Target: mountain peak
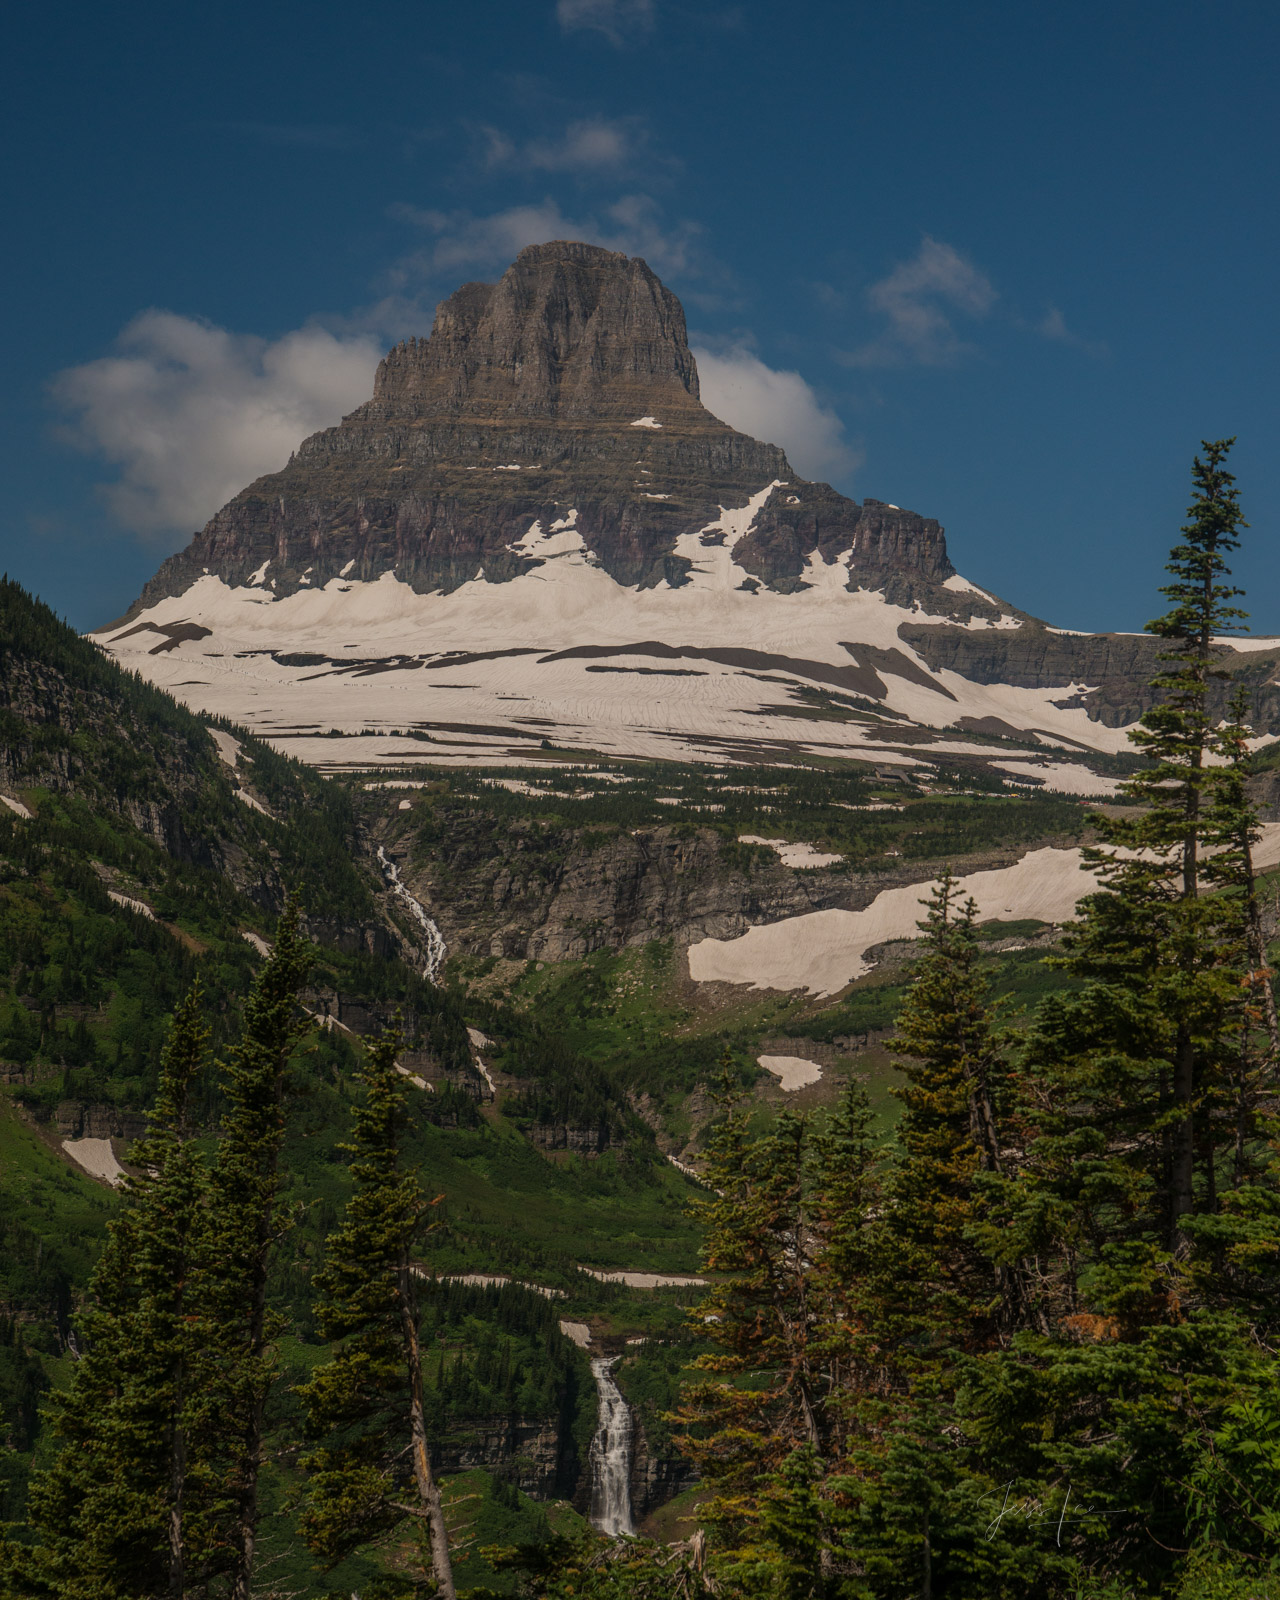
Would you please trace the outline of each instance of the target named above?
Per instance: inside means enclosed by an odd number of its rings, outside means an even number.
[[[373,402],[363,412],[374,416],[558,419],[623,424],[656,411],[664,412],[663,426],[722,427],[700,403],[697,371],[680,302],[642,260],[574,240],[526,246],[496,284],[466,283],[438,306],[431,337],[398,344],[379,365]]]

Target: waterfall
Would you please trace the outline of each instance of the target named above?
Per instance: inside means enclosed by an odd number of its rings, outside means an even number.
[[[424,977],[433,982],[446,954],[445,942],[437,926],[422,906],[402,882],[398,865],[388,857],[384,848],[379,845],[377,856],[389,886],[395,896],[403,902],[424,930],[425,956]]]
[[[630,1480],[633,1424],[630,1410],[613,1378],[611,1370],[618,1357],[591,1360],[591,1368],[597,1386],[599,1401],[598,1425],[589,1450],[590,1500],[590,1521],[597,1530],[609,1536],[631,1535],[633,1531],[630,1498]]]

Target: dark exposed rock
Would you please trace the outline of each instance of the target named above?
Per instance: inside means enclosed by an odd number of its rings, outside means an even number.
[[[546,1151],[569,1151],[592,1158],[604,1153],[610,1146],[610,1131],[607,1123],[591,1126],[575,1126],[563,1124],[532,1123],[522,1129],[533,1146]]]
[[[934,669],[947,668],[979,683],[1002,683],[1031,688],[1063,688],[1063,704],[1081,703],[1093,719],[1113,728],[1130,724],[1160,698],[1149,682],[1161,671],[1160,652],[1167,647],[1159,638],[1144,634],[1068,634],[1031,621],[1016,630],[970,630],[942,625],[903,624],[898,632]],[[1236,685],[1244,684],[1251,699],[1249,719],[1257,730],[1280,731],[1280,650],[1259,650],[1240,654],[1224,645],[1221,664],[1232,676],[1212,681],[1210,694],[1212,709],[1221,716]]]
[[[677,1495],[694,1486],[698,1480],[697,1471],[691,1462],[681,1457],[654,1453],[638,1418],[634,1422],[632,1466],[630,1481],[632,1516],[637,1523]]]
[[[53,1122],[59,1137],[67,1139],[83,1138],[106,1139],[117,1138],[133,1141],[145,1133],[146,1119],[144,1114],[125,1111],[115,1106],[106,1104],[88,1104],[73,1100],[58,1102],[53,1114]]]
[[[519,959],[572,959],[657,938],[732,937],[761,922],[846,903],[852,888],[848,874],[832,869],[797,873],[777,862],[761,863],[748,872],[724,858],[722,837],[709,829],[662,827],[601,835],[579,828],[550,829],[523,821],[508,823],[480,810],[466,817],[452,816],[446,835],[432,839],[430,859],[417,855],[404,874],[413,893],[431,910],[451,950]]]
[[[544,527],[575,509],[585,545],[616,580],[631,586],[678,579],[688,564],[672,553],[678,535],[707,525],[778,480],[749,537],[737,544],[738,560],[762,582],[788,592],[799,585],[806,556],[854,551],[851,586],[879,587],[899,601],[928,596],[933,610],[960,618],[997,609],[981,594],[953,594],[938,585],[952,573],[939,523],[871,499],[860,506],[824,484],[797,479],[781,450],[730,429],[703,406],[680,303],[642,261],[582,243],[558,242],[526,248],[496,285],[467,284],[439,306],[430,339],[402,342],[380,364],[373,398],[338,424],[305,440],[285,469],[256,481],[222,509],[185,551],[166,561],[134,609],[183,591],[206,570],[240,584],[267,561],[277,596],[339,577],[370,581],[389,569],[419,592],[454,588],[478,575],[499,583],[529,568],[531,558],[509,548],[539,519]]]
[[[481,1468],[501,1475],[535,1499],[548,1499],[574,1492],[579,1479],[572,1441],[554,1418],[495,1415],[452,1424],[444,1435],[431,1438],[432,1466],[437,1473],[452,1474]]]

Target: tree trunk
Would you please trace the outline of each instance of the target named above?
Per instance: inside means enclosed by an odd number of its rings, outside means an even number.
[[[1280,1024],[1277,1017],[1277,1007],[1266,956],[1266,943],[1262,926],[1252,854],[1252,846],[1247,827],[1242,840],[1243,870],[1247,924],[1247,946],[1253,984],[1260,989],[1270,1054],[1270,1065],[1273,1070],[1280,1055]]]
[[[1172,1127],[1170,1190],[1170,1246],[1176,1248],[1185,1241],[1180,1222],[1194,1207],[1195,1135],[1193,1108],[1196,1083],[1196,1054],[1188,1023],[1179,1021],[1172,1080],[1172,1101],[1179,1118]],[[1194,902],[1199,895],[1198,854],[1201,805],[1200,778],[1204,761],[1204,730],[1190,756],[1191,773],[1186,788],[1185,804],[1186,824],[1182,852],[1182,899]],[[1207,622],[1202,626],[1198,643],[1198,708],[1203,709],[1211,649]],[[1189,953],[1181,961],[1187,980],[1193,979],[1196,962],[1196,953]],[[1211,589],[1203,599],[1207,609],[1212,600]]]
[[[264,1402],[260,1385],[255,1378],[253,1400],[249,1408],[242,1435],[241,1482],[236,1497],[235,1536],[235,1554],[230,1600],[250,1600],[258,1518],[258,1493],[264,1418]],[[252,1346],[250,1359],[256,1364],[262,1345],[260,1325],[258,1335]]]
[[[180,1424],[174,1428],[170,1452],[169,1565],[169,1593],[173,1600],[181,1600],[185,1592],[185,1555],[183,1539],[183,1495],[186,1467],[185,1434]],[[182,1402],[184,1385],[179,1385],[178,1404]]]
[[[399,1270],[399,1301],[410,1394],[411,1452],[415,1482],[420,1500],[427,1516],[430,1538],[432,1568],[441,1600],[456,1600],[456,1596],[440,1491],[431,1470],[424,1410],[420,1344],[413,1308],[411,1273],[407,1258],[402,1258]]]
[[[1171,1149],[1170,1224],[1171,1245],[1176,1247],[1182,1240],[1181,1219],[1192,1212],[1194,1196],[1195,1129],[1193,1111],[1195,1080],[1195,1049],[1187,1024],[1179,1024],[1172,1084],[1172,1102],[1180,1116],[1172,1129]]]
[[[259,1511],[258,1498],[265,1418],[266,1384],[261,1365],[267,1349],[267,1280],[273,1233],[274,1204],[269,1192],[258,1217],[252,1275],[252,1294],[244,1357],[252,1398],[241,1436],[240,1485],[236,1498],[235,1541],[236,1551],[230,1600],[250,1600]],[[276,1105],[282,1100],[282,1078],[276,1078]],[[274,1185],[274,1165],[267,1182]]]

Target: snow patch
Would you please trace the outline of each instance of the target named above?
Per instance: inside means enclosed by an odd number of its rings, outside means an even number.
[[[73,1161],[91,1175],[115,1187],[122,1183],[126,1175],[116,1158],[111,1140],[99,1138],[82,1138],[62,1141],[62,1148]]]
[[[522,1280],[512,1279],[509,1275],[472,1272],[459,1274],[439,1274],[440,1281],[451,1281],[479,1287],[502,1287],[511,1284],[550,1299],[565,1298],[563,1290]],[[419,1277],[432,1278],[437,1276],[417,1266],[414,1270]]]
[[[355,564],[355,558],[350,558],[339,571],[339,576],[343,578],[348,576]]]
[[[235,791],[236,797],[241,801],[264,816],[272,816],[271,812],[247,790],[242,787]]]
[[[793,1092],[819,1081],[823,1075],[821,1066],[805,1058],[790,1056],[760,1055],[757,1059],[759,1065],[778,1079],[783,1091]]]
[[[156,921],[154,911],[145,903],[109,888],[107,892],[109,899],[115,903],[140,915],[149,920]]]
[[[700,1277],[629,1271],[611,1271],[584,1267],[579,1269],[588,1275],[602,1282],[622,1283],[631,1288],[652,1289],[667,1287],[704,1287],[708,1280]]]
[[[957,573],[942,581],[942,587],[957,593],[972,593],[980,596],[993,604],[998,603],[992,595]]]
[[[242,752],[242,745],[231,734],[222,729],[210,728],[209,733],[215,744],[220,758],[233,772],[237,771]]]
[[[262,957],[269,957],[271,953],[271,945],[257,933],[249,930],[241,930],[241,937],[253,947]]]
[[[1023,779],[1040,779],[1046,789],[1061,793],[1085,796],[1112,796],[1118,791],[1118,780],[1106,777],[1078,764],[1067,762],[1039,762],[1029,761],[994,761],[990,763],[995,768],[1008,774],[1016,781]]]
[[[0,794],[0,802],[16,815],[25,820],[33,820],[33,814],[23,802],[4,794]]]
[[[663,426],[657,419],[651,416],[644,416],[634,420],[630,425],[633,427],[641,427],[649,429],[658,429]]]
[[[270,559],[261,563],[261,566],[251,573],[247,581],[247,586],[257,586],[262,584],[265,578],[265,575],[270,565]]]
[[[468,1026],[467,1032],[473,1051],[473,1063],[496,1099],[497,1088],[485,1063],[479,1055],[481,1049],[491,1046],[492,1042],[481,1030]]]
[[[791,843],[783,839],[749,836],[739,836],[739,842],[769,847],[773,849],[785,866],[796,868],[815,868],[835,864],[843,859],[842,854],[823,852],[804,842]]]
[[[1215,644],[1227,647],[1238,653],[1247,653],[1268,650],[1280,650],[1280,638],[1270,637],[1220,636],[1213,639]]]
[[[732,940],[705,939],[688,948],[689,972],[694,981],[746,984],[754,988],[787,991],[802,989],[817,995],[832,995],[870,968],[865,951],[884,941],[917,938],[924,900],[934,880],[885,890],[860,912],[835,909],[804,914],[753,928]],[[1079,849],[1061,850],[1047,847],[1027,853],[1012,867],[974,873],[957,881],[957,898],[973,897],[978,905],[978,920],[1034,918],[1050,923],[1072,919],[1078,900],[1098,887]]]

